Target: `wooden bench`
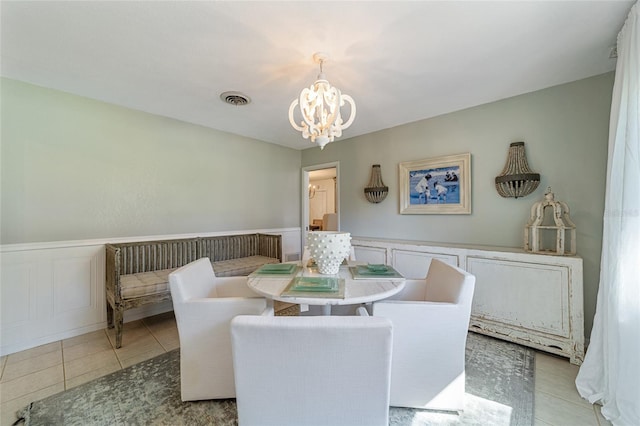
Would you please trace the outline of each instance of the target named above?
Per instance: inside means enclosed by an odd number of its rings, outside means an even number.
[[[217,276],[226,276],[247,275],[267,263],[280,263],[282,259],[282,243],[280,235],[258,234],[243,234],[207,237],[197,237],[184,239],[106,244],[106,281],[107,317],[109,329],[115,327],[116,348],[120,348],[122,343],[123,311],[152,303],[158,303],[171,300],[167,276],[174,270],[202,257],[209,257]]]

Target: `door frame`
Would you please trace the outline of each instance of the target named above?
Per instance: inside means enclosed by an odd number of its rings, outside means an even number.
[[[329,163],[325,163],[303,167],[301,170],[301,198],[302,202],[301,211],[301,249],[300,253],[303,253],[304,247],[306,243],[306,236],[309,229],[309,195],[308,191],[309,183],[309,173],[318,170],[336,168],[335,201],[335,208],[337,216],[337,227],[340,231],[340,162],[331,162]]]

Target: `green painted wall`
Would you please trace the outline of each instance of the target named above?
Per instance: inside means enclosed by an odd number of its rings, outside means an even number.
[[[271,144],[24,83],[2,78],[1,83],[1,214],[0,241],[4,244],[206,232],[300,226],[300,152]]]
[[[590,78],[346,140],[331,143],[322,151],[318,148],[303,150],[302,166],[340,161],[340,191],[341,229],[358,236],[516,247],[522,247],[524,226],[529,217],[531,204],[542,199],[546,186],[551,186],[557,198],[568,203],[572,218],[577,227],[577,249],[584,262],[585,325],[589,337],[595,309],[598,284],[606,171],[609,115],[614,74],[610,73]],[[470,151],[472,158],[472,215],[399,215],[398,163]],[[501,198],[495,190],[494,179],[502,170],[506,161],[509,143],[524,140],[530,167],[541,175],[541,184],[533,194],[516,200]],[[363,189],[368,183],[372,164],[381,164],[383,180],[390,189],[387,199],[379,204],[371,204],[364,199]]]
[[[387,238],[519,247],[531,204],[540,199],[549,184],[559,199],[568,202],[578,230],[578,253],[584,260],[585,326],[588,337],[595,309],[599,273],[609,114],[614,74],[610,73],[350,139],[328,144],[324,151],[314,148],[300,152],[271,144],[11,80],[1,79],[1,192],[0,242],[4,244],[300,226],[300,167],[336,161],[341,163],[341,227],[354,235]],[[472,215],[399,215],[398,163],[470,151],[472,158]],[[537,192],[519,200],[501,198],[494,189],[494,178],[503,169],[510,141],[525,141],[530,166],[543,177]],[[383,204],[368,204],[362,192],[368,181],[372,164],[382,164],[383,179],[391,191]]]

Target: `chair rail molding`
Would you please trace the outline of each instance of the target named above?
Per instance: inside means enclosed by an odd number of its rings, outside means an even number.
[[[353,236],[351,242],[358,260],[373,263],[383,263],[391,265],[408,279],[422,279],[426,276],[431,259],[435,258],[462,268],[476,276],[476,284],[469,330],[527,346],[569,358],[571,363],[580,365],[584,357],[583,268],[582,258],[575,256],[545,255],[530,253],[518,248],[509,248],[380,239]]]

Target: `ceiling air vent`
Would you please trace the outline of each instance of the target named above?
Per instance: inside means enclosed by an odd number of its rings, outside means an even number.
[[[239,92],[229,91],[221,94],[220,97],[222,101],[229,104],[237,106],[241,106],[249,104],[251,100],[248,96]]]

